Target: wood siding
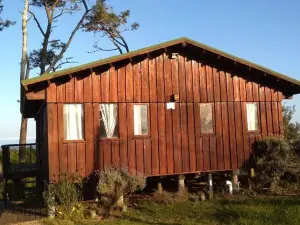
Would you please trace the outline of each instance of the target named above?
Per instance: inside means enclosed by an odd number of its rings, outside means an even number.
[[[236,169],[246,162],[251,152],[253,142],[266,136],[282,135],[282,108],[281,103],[283,96],[281,92],[253,81],[242,74],[222,69],[181,54],[172,60],[166,52],[156,56],[152,56],[104,69],[90,71],[86,73],[50,84],[47,89],[46,94],[48,121],[48,132],[49,166],[50,180],[59,172],[73,172],[78,171],[84,175],[88,176],[96,169],[103,169],[105,165],[113,164],[128,168],[132,173],[141,172],[147,175],[161,175],[185,173],[200,171],[216,171]],[[63,132],[63,107],[64,103],[84,103],[85,133],[85,140],[77,142],[64,141]],[[119,129],[119,139],[109,140],[99,140],[99,103],[118,103]],[[133,103],[147,103],[149,107],[149,137],[137,138],[133,136]],[[208,135],[201,135],[199,103],[213,102],[214,126],[214,134]],[[246,102],[257,102],[259,114],[259,132],[251,133],[247,131]],[[174,110],[166,109],[166,102],[170,102],[172,94],[179,94],[179,99]]]

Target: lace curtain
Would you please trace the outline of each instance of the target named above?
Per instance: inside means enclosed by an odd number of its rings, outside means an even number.
[[[246,104],[247,118],[247,126],[249,131],[253,131],[258,130],[258,126],[257,111],[257,104],[253,103],[248,103]]]
[[[66,104],[68,105],[64,105],[64,130],[65,140],[82,140],[83,138],[83,108],[82,104]]]
[[[101,125],[104,125],[104,129],[105,133],[103,136],[107,137],[105,138],[110,138],[114,137],[116,132],[115,132],[117,124],[117,104],[100,104],[101,120]]]

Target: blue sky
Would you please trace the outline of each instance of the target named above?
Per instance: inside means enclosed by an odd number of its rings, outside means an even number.
[[[300,1],[296,0],[283,1],[279,0],[254,0],[250,1],[230,0],[225,1],[217,0],[204,1],[200,0],[187,0],[183,1],[167,0],[145,0],[141,1],[135,0],[109,0],[108,2],[118,11],[129,8],[131,12],[131,21],[137,21],[141,26],[139,30],[125,35],[131,50],[185,36],[243,58],[262,65],[300,80],[299,66],[300,60],[299,54],[300,50]],[[19,66],[21,51],[21,13],[23,6],[23,0],[4,0],[4,17],[8,17],[18,22],[15,26],[0,33],[0,101],[1,105],[0,116],[0,142],[19,136],[20,117],[18,100],[19,96]],[[93,36],[79,31],[66,55],[71,56],[80,63],[84,63],[104,58],[118,53],[116,52],[100,52],[93,54],[86,53],[92,49]],[[79,15],[75,15],[71,18],[65,18],[55,31],[55,36],[65,40]],[[29,36],[29,51],[39,47],[41,40],[41,36],[32,22],[28,28]],[[287,102],[291,104],[296,104],[297,112],[294,120],[300,121],[300,94]],[[28,137],[35,137],[34,122],[29,123]],[[101,39],[102,47],[111,47],[107,41]],[[31,76],[36,76],[36,72],[32,71]],[[39,18],[43,14],[38,14]]]

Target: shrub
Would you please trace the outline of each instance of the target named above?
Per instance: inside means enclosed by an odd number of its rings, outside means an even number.
[[[256,172],[256,183],[258,190],[260,190],[267,185],[271,185],[271,187],[275,187],[278,183],[283,175],[287,167],[289,162],[290,148],[288,143],[281,139],[271,137],[273,138],[267,138],[256,143],[256,147],[253,158],[254,160]]]
[[[105,209],[105,214],[107,215],[111,213],[112,209],[118,206],[118,201],[120,200],[121,196],[125,197],[129,194],[142,189],[145,187],[146,181],[144,176],[140,174],[138,175],[130,175],[126,169],[118,167],[108,166],[102,171],[98,172],[99,177],[99,181],[97,187],[97,191],[100,196],[100,202]],[[122,209],[125,205],[119,205]]]
[[[83,215],[82,205],[79,203],[82,198],[82,192],[83,186],[82,177],[77,174],[69,174],[63,173],[59,175],[58,182],[49,184],[47,191],[43,193],[46,205],[50,208],[55,207],[56,209],[56,214],[59,218],[66,219],[71,219]]]

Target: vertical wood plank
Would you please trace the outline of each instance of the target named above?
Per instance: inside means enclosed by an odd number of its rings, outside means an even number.
[[[273,88],[272,90],[271,88],[271,99],[273,102],[277,102],[278,100],[278,91],[277,90]]]
[[[233,82],[232,77],[230,73],[226,72],[226,82],[227,86],[226,84],[227,88],[227,100],[230,102],[232,102],[234,99]]]
[[[260,100],[259,95],[259,85],[255,82],[252,83],[253,93],[253,101],[258,102]]]
[[[209,137],[204,137],[200,139],[204,140],[203,141],[203,146],[202,144],[203,152],[203,156],[204,160],[203,163],[204,167],[203,170],[205,171],[209,171],[211,169],[210,160],[211,162],[210,153],[210,142]]]
[[[270,102],[271,100],[271,89],[269,87],[265,86],[265,101]]]
[[[130,63],[126,65],[126,102],[132,102],[133,100],[133,79],[132,64]]]
[[[109,77],[110,82],[109,85],[110,85],[109,90],[109,101],[112,102],[118,102],[118,74],[116,69],[115,66],[111,66],[109,74],[110,74]]]
[[[165,96],[165,100],[167,101],[171,101],[171,96],[173,92],[172,89],[172,79],[170,59],[169,59],[167,54],[165,53],[163,54],[164,66],[164,80]]]
[[[223,133],[222,122],[222,112],[221,103],[217,102],[215,104],[215,116],[216,128],[217,146],[217,156],[218,166],[218,170],[222,170],[225,169],[224,160],[223,141],[223,136],[222,138]]]
[[[157,77],[156,66],[156,62],[155,58],[153,58],[149,60],[149,80],[150,98],[150,102],[157,102]]]
[[[69,143],[67,144],[68,146],[68,173],[76,173],[77,158],[76,155],[76,143]]]
[[[214,100],[214,95],[213,78],[212,70],[211,66],[206,65],[206,70],[207,86],[207,98],[208,102],[213,102]]]
[[[200,96],[201,102],[207,102],[207,89],[206,74],[205,65],[199,64],[200,76]]]
[[[67,103],[71,103],[74,102],[75,94],[74,88],[75,84],[74,81],[75,83],[75,79],[74,77],[70,79],[66,84],[66,101]]]
[[[151,163],[151,158],[152,154],[151,149],[151,140],[149,139],[145,139],[143,140],[144,142],[144,171],[145,175],[151,175],[151,168],[152,170]]]
[[[150,116],[151,130],[152,144],[151,149],[152,147],[152,159],[151,157],[152,163],[152,174],[154,174],[155,175],[160,173],[159,170],[159,156],[158,139],[158,135],[157,118],[158,118],[157,111],[157,104],[155,103],[151,103],[150,106]]]
[[[118,82],[118,101],[121,102],[125,102],[126,100],[126,69],[124,65],[123,67],[122,67],[117,70]]]
[[[85,157],[85,143],[77,143],[76,146],[76,172],[77,172],[82,176],[86,176],[85,165],[86,164]]]
[[[75,82],[75,102],[80,103],[82,103],[84,98],[84,85],[83,78],[79,76],[77,76],[73,79],[75,79],[74,84]]]
[[[193,82],[193,94],[194,102],[200,102],[200,79],[198,63],[197,61],[193,60],[192,62],[192,66]],[[173,86],[174,88],[174,85]],[[216,92],[215,93],[216,95]]]
[[[260,102],[259,107],[260,105],[259,110],[260,108],[259,114],[260,112],[260,123],[262,136],[265,137],[267,136],[267,126],[266,113],[265,102]]]
[[[246,81],[246,97],[248,102],[253,102],[253,94],[252,81],[251,83],[248,79],[248,81]]]
[[[178,58],[174,59],[171,60],[172,73],[171,71],[172,79],[172,85],[173,93],[176,94],[180,94],[179,87],[179,67]]]
[[[273,102],[271,103],[272,105],[271,104],[272,109],[273,125],[273,132],[278,135],[280,132],[279,133],[280,129],[279,124],[278,107],[277,102]]]
[[[186,90],[187,98],[187,102],[193,102],[193,91],[194,93],[193,86],[193,80],[192,67],[192,63],[191,59],[185,58],[186,78]]]
[[[86,144],[85,148],[86,162],[86,168],[85,168],[87,175],[91,175],[93,173],[94,169],[95,161],[94,162],[95,157],[94,142],[94,126],[93,121],[94,123],[93,107],[92,103],[85,103],[84,106],[84,114],[85,128],[84,126],[85,132],[85,136]]]
[[[132,121],[129,121],[125,118],[127,118],[126,103],[119,103],[119,117],[118,122],[119,120],[120,139],[120,166],[124,168],[127,168],[128,166],[128,162],[127,145],[127,123],[129,123]]]
[[[56,84],[52,82],[51,84],[50,82],[50,84],[46,90],[46,101],[50,103],[55,103],[57,100],[57,91]]]
[[[241,101],[245,101],[247,100],[246,93],[246,82],[244,78],[243,77],[239,77],[240,89],[240,97]]]
[[[235,134],[236,136],[237,160],[238,167],[240,167],[243,165],[244,161],[244,152],[243,147],[244,149],[243,136],[243,128],[242,123],[243,125],[242,116],[241,104],[240,102],[236,102],[234,103],[235,117]]]
[[[110,86],[109,82],[110,83],[109,77],[110,73],[109,75],[109,70],[105,71],[103,71],[100,76],[101,76],[100,81],[101,98],[101,101],[104,102],[109,102],[109,92],[110,94],[109,90]]]
[[[167,168],[166,149],[166,140],[165,129],[166,131],[165,122],[165,108],[164,103],[159,103],[158,106],[158,118],[157,116],[158,121],[158,125],[159,129],[158,128],[159,140],[159,162],[160,166],[159,166],[161,175],[162,174],[166,174],[167,172]]]
[[[247,125],[247,118],[246,107],[246,103],[244,102],[241,103],[242,111],[242,116],[243,124],[242,122],[243,128],[243,133],[244,149],[244,153],[245,161],[249,159],[249,144]]]
[[[112,164],[112,148],[111,148],[112,146],[110,141],[101,140],[100,143],[101,147],[103,150],[103,159],[104,157],[103,163],[104,161],[103,165],[105,169],[106,166],[108,166]]]
[[[180,102],[186,102],[186,77],[185,64],[185,60],[184,56],[180,55],[178,56],[179,66],[179,94]]]
[[[229,138],[229,134],[228,119],[229,119],[227,107],[227,103],[221,103],[222,113],[222,119],[223,137],[224,155],[224,157],[225,169],[229,169],[231,168],[230,153]]]
[[[189,170],[189,154],[188,137],[187,118],[187,104],[183,103],[180,103],[180,113],[181,129],[182,147],[182,154],[183,170],[184,172],[188,172]]]
[[[147,57],[146,59],[141,62],[141,67],[142,71],[141,75],[142,83],[142,94],[141,98],[142,102],[149,102],[149,93],[150,95],[149,86],[149,61]]]
[[[234,101],[240,101],[240,87],[239,80],[240,80],[238,76],[237,78],[236,74],[233,78],[233,85],[234,97]]]
[[[172,114],[172,110],[170,109],[166,109],[166,107],[165,106],[166,112],[166,140],[167,158],[167,170],[169,174],[174,173],[174,163],[173,146],[173,129]]]
[[[119,141],[111,141],[112,147],[112,165],[119,166],[120,166],[120,158],[119,143],[120,145]]]
[[[93,98],[93,92],[92,79],[91,75],[87,75],[89,76],[85,76],[83,80],[84,92],[84,102],[88,102],[91,103]]]
[[[94,138],[94,165],[96,170],[103,170],[103,166],[104,164],[103,160],[104,160],[102,148],[100,144],[99,137],[100,139],[100,114],[99,103],[94,103],[93,106],[93,126],[94,130],[93,134]],[[87,174],[91,171],[86,171],[87,173]]]
[[[259,101],[260,101],[264,102],[265,100],[265,89],[264,85],[260,84],[259,87]]]
[[[163,55],[161,55],[156,58],[156,60],[157,78],[157,98],[158,102],[164,102],[165,100],[164,80],[164,76],[163,71],[164,73],[163,66]]]
[[[58,104],[58,125],[59,123],[58,130],[58,134],[59,146],[58,144],[59,152],[59,172],[62,173],[66,173],[67,171],[67,163],[68,159],[67,156],[67,152],[65,148],[64,150],[64,126],[61,124],[64,124],[64,117],[63,108],[63,104]]]
[[[226,102],[227,100],[227,85],[226,76],[224,71],[220,71],[219,73],[220,75],[220,79],[221,95],[221,100],[222,102]]]
[[[57,137],[58,131],[57,108],[57,104],[53,104],[49,103],[48,105],[47,103],[47,114],[48,122],[47,120],[48,132],[48,159],[50,163],[49,164],[49,179],[52,180],[57,180],[57,177],[59,173],[59,166],[58,146],[58,135]]]
[[[92,72],[92,85],[93,95],[92,93],[93,98],[93,102],[101,102],[101,98],[100,85],[100,76],[101,76],[100,74],[96,74],[96,72]]]
[[[273,135],[273,131],[272,112],[271,102],[266,102],[266,109],[267,125],[267,131],[269,136],[272,136]]]
[[[280,102],[278,102],[278,110],[279,126],[279,132],[282,136],[284,134],[283,119],[283,114],[282,103]]]
[[[216,144],[216,137],[211,137],[209,138],[210,144],[210,158],[211,160],[210,159],[211,170],[217,170],[217,159]]]
[[[136,142],[136,156],[137,172],[143,174],[144,174],[144,140],[140,139],[138,139],[134,142]]]
[[[57,82],[57,102],[60,103],[65,103],[66,101],[66,85],[64,81],[59,81],[61,82]]]
[[[135,140],[133,140],[134,124],[133,126],[134,121],[133,116],[133,104],[129,103],[128,105],[127,103],[127,125],[128,143],[128,164],[129,172],[132,174],[136,173],[136,157],[135,144]]]
[[[182,172],[183,171],[182,166],[182,161],[181,142],[181,136],[180,117],[180,106],[178,102],[175,107],[175,111],[174,109],[172,113],[173,115],[173,131],[174,149],[174,156],[175,172],[178,173]]]
[[[188,124],[188,129],[189,147],[189,157],[190,171],[196,171],[196,155],[195,144],[196,146],[195,139],[195,129],[194,110],[194,105],[193,103],[189,103],[187,104]]]
[[[234,106],[232,102],[228,102],[228,107],[229,125],[229,132],[230,146],[231,160],[231,164],[232,168],[238,168],[237,165],[237,160],[236,145],[235,128],[236,124],[235,119],[235,113]]]

